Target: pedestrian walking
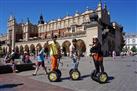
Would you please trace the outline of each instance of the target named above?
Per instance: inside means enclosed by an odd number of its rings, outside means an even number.
[[[25,60],[24,58],[24,63],[32,63],[30,59],[30,57],[29,53],[25,51],[24,54]]]
[[[44,48],[41,49],[39,45],[37,48],[38,50],[37,59],[35,73],[34,71],[33,76],[36,76],[40,66],[42,66],[42,67],[46,73],[47,74],[48,74],[47,69],[45,66],[45,59],[44,52]]]
[[[117,53],[113,50],[112,54],[113,60],[115,60],[116,54]]]
[[[16,69],[15,58],[15,53],[13,49],[10,56],[10,61],[12,64],[12,69],[13,73],[15,73],[19,71]]]

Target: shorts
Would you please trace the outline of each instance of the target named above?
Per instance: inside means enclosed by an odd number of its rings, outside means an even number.
[[[45,65],[44,61],[39,62],[38,60],[36,64],[38,66],[42,65],[40,66],[44,67]]]
[[[103,61],[103,56],[97,53],[96,53],[93,55],[93,59],[96,61]]]

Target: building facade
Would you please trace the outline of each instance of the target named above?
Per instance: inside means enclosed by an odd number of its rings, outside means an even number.
[[[79,13],[77,10],[74,16],[66,15],[65,17],[54,20],[52,20],[48,22],[45,21],[42,15],[41,14],[37,25],[32,24],[29,19],[28,19],[26,23],[21,23],[17,24],[16,19],[15,17],[11,16],[10,17],[8,21],[7,38],[7,44],[3,45],[2,46],[3,49],[6,49],[6,52],[10,51],[13,49],[19,53],[23,53],[23,51],[27,51],[31,53],[36,53],[36,48],[37,46],[46,47],[47,45],[47,41],[49,41],[50,42],[53,35],[57,35],[58,37],[58,41],[64,53],[69,53],[69,47],[73,38],[79,39],[78,40],[78,45],[84,55],[89,55],[89,51],[91,46],[93,37],[96,36],[98,37],[101,44],[102,44],[102,48],[104,55],[106,55],[111,51],[115,50],[119,54],[121,50],[121,43],[123,35],[123,27],[117,23],[111,21],[110,13],[109,12],[106,5],[103,5],[100,1],[96,9],[92,10],[87,7],[85,11],[83,13]]]
[[[129,34],[125,35],[125,48],[129,49],[130,51],[131,49],[134,45],[137,49],[137,34]]]

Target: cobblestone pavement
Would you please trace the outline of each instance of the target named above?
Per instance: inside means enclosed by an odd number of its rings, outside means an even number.
[[[27,78],[28,77],[17,76],[17,75],[13,73],[14,74],[10,73],[12,74],[6,74],[0,75],[0,91],[73,91],[69,89],[68,89],[53,85],[46,83],[45,83],[31,79]]]
[[[37,76],[32,76],[32,74],[34,71],[35,70],[30,71],[26,71],[19,73],[16,74],[16,76],[20,78],[19,82],[13,79],[11,82],[13,81],[14,84],[19,84],[19,85],[15,87],[16,91],[28,91],[26,89],[29,91],[31,91],[30,89],[33,88],[37,88],[32,91],[69,91],[70,90],[77,91],[137,91],[137,56],[128,56],[126,57],[118,57],[114,60],[113,61],[111,57],[104,58],[104,64],[105,70],[108,74],[109,78],[109,82],[105,84],[100,84],[92,80],[90,77],[91,72],[94,68],[94,66],[91,58],[87,57],[83,57],[80,62],[79,69],[81,73],[81,80],[75,81],[70,80],[69,76],[69,72],[71,64],[71,59],[69,58],[63,57],[61,61],[63,62],[63,66],[61,67],[60,68],[62,72],[61,82],[50,82],[42,69],[39,71]],[[0,74],[0,85],[4,83],[1,83],[1,79],[5,78],[3,74],[2,78]],[[46,61],[46,66],[47,64],[49,68],[50,67],[48,61]],[[22,89],[24,85],[26,88]],[[26,84],[25,82],[22,81],[26,80]],[[45,89],[46,90],[41,90],[41,89]],[[0,91],[4,91],[5,90],[0,90]],[[12,74],[11,77],[9,78],[12,78]],[[42,84],[42,85],[39,84],[43,83]],[[8,90],[11,91],[13,91],[12,90]],[[10,83],[5,83],[8,84]],[[63,89],[66,88],[68,89]],[[23,84],[21,83],[23,82]],[[40,85],[37,85],[38,84]]]

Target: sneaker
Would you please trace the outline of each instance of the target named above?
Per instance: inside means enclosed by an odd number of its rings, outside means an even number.
[[[31,75],[36,76],[36,74],[34,73]]]
[[[13,73],[18,73],[18,70],[14,70]]]

